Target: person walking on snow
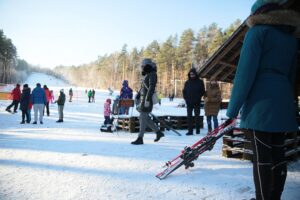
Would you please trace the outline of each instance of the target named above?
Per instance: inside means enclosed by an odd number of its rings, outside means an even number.
[[[193,135],[193,129],[194,121],[192,116],[194,111],[195,116],[195,120],[196,134],[200,134],[200,109],[201,99],[204,94],[205,94],[205,90],[203,80],[199,79],[199,76],[198,76],[195,68],[191,68],[188,74],[188,79],[185,83],[183,91],[183,97],[186,103],[187,107],[188,130],[189,131],[185,134],[187,135]]]
[[[44,108],[46,104],[47,100],[46,99],[46,95],[44,89],[41,88],[41,84],[39,83],[37,83],[36,86],[37,87],[33,89],[31,97],[31,101],[33,105],[34,115],[34,120],[33,124],[37,124],[38,112],[39,114],[39,118],[40,124],[43,124],[43,114]]]
[[[207,85],[205,94],[204,95],[204,108],[206,119],[207,117],[208,132],[212,131],[212,125],[211,121],[213,118],[214,128],[214,129],[218,127],[218,118],[217,118],[220,108],[222,100],[221,97],[221,92],[218,83],[215,81],[209,81]]]
[[[16,87],[12,90],[11,94],[13,102],[12,100],[12,102],[6,109],[6,111],[11,112],[10,108],[14,106],[14,113],[17,113],[18,105],[20,101],[21,95],[20,84],[16,84]]]
[[[285,156],[285,140],[287,132],[295,132],[299,131],[296,119],[296,107],[294,103],[294,87],[296,75],[298,52],[297,39],[292,35],[300,32],[300,14],[291,10],[284,10],[279,1],[263,0],[257,0],[251,8],[251,15],[247,20],[247,24],[249,29],[245,36],[239,59],[232,92],[227,113],[228,118],[236,118],[241,110],[241,118],[240,127],[246,130],[250,136],[253,152],[253,172],[256,196],[256,200],[279,200],[283,191],[287,174],[287,164]]]
[[[87,94],[88,96],[88,103],[91,103],[92,91],[90,89]]]
[[[58,109],[59,119],[55,122],[59,123],[63,122],[63,111],[66,98],[64,92],[64,91],[62,88],[60,91],[60,94],[57,101],[56,102],[58,106]]]
[[[142,80],[141,87],[136,97],[137,102],[139,102],[137,109],[140,113],[139,119],[140,125],[140,131],[138,137],[135,141],[131,142],[131,144],[135,145],[139,145],[143,144],[143,139],[145,131],[147,126],[153,130],[156,134],[156,139],[153,141],[155,142],[159,141],[161,137],[164,137],[163,131],[162,133],[151,119],[149,115],[151,112],[153,108],[152,97],[154,93],[156,87],[157,81],[157,73],[156,64],[150,59],[145,58],[147,59],[144,59],[141,66],[143,79]]]
[[[23,88],[20,100],[20,108],[22,112],[22,119],[21,124],[25,124],[25,116],[26,118],[26,123],[30,123],[30,117],[28,112],[30,101],[30,91],[31,93],[29,86],[28,88],[28,84],[24,84],[23,87]]]

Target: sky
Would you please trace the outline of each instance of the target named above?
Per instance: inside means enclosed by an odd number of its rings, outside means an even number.
[[[224,29],[237,19],[245,20],[249,14],[251,6],[256,0],[0,0],[0,26],[7,38],[10,38],[17,49],[18,57],[27,61],[28,63],[42,67],[54,68],[55,66],[62,65],[68,66],[88,63],[97,60],[98,56],[112,53],[121,50],[124,44],[128,45],[127,50],[129,51],[136,47],[139,49],[145,47],[153,41],[163,42],[171,35],[179,35],[186,29],[191,28],[196,32],[204,26],[207,26],[214,22],[220,27]]]

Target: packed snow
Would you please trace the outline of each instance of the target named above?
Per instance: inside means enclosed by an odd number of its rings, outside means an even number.
[[[51,200],[80,199],[84,200],[107,199],[132,199],[136,200],[147,199],[163,200],[168,199],[226,200],[249,199],[254,197],[254,186],[252,178],[252,162],[226,158],[221,156],[222,140],[217,141],[214,149],[201,155],[195,163],[195,167],[187,170],[180,168],[164,180],[157,179],[155,175],[162,170],[161,166],[167,161],[173,158],[186,146],[190,146],[204,136],[207,131],[206,125],[202,130],[200,135],[185,136],[186,130],[179,131],[184,135],[179,137],[170,131],[165,132],[166,136],[156,143],[152,141],[155,137],[154,132],[146,133],[144,140],[145,145],[135,146],[129,143],[137,138],[137,134],[120,131],[112,133],[101,133],[99,129],[104,120],[103,115],[103,106],[106,99],[115,97],[109,95],[109,91],[103,90],[96,90],[96,103],[88,103],[87,96],[83,88],[72,87],[74,93],[73,102],[66,101],[63,123],[55,123],[58,118],[57,104],[50,104],[50,117],[44,116],[44,125],[20,124],[21,118],[20,110],[16,115],[4,111],[11,101],[0,101],[0,199],[6,200],[41,199]],[[289,163],[288,170],[288,176],[282,199],[289,200],[300,200],[300,161]],[[36,83],[47,84],[50,90],[53,89],[56,97],[60,88],[64,88],[67,96],[70,86],[52,77],[39,74],[29,77],[27,82],[33,88]],[[183,99],[175,99],[172,103],[167,99],[162,99],[162,106],[156,105],[153,113],[159,115],[169,114],[178,115],[186,115],[186,108],[178,108],[177,104]],[[220,122],[226,111],[222,110],[219,116]],[[138,115],[136,111],[130,111],[128,115]]]

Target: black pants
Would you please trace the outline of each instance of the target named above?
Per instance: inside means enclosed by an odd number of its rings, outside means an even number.
[[[46,110],[47,114],[48,117],[50,114],[49,107],[49,103],[48,101],[45,105]],[[43,115],[44,115],[45,110],[44,108]]]
[[[22,122],[25,122],[25,116],[26,118],[26,122],[29,123],[30,123],[30,119],[28,110],[22,110]]]
[[[252,130],[248,130],[251,136],[251,141],[254,155],[253,160],[253,173],[256,192],[256,200],[280,200],[281,195],[283,191],[287,173],[287,163],[285,158],[284,143],[285,137],[285,133],[269,133],[256,131]]]
[[[189,133],[193,133],[193,127],[194,123],[193,118],[193,112],[194,110],[195,118],[195,122],[196,132],[200,132],[200,105],[188,105],[187,108],[188,125],[188,131]]]
[[[10,110],[10,108],[14,106],[14,112],[16,112],[18,108],[19,101],[17,100],[13,100],[11,104],[6,108],[6,110]]]

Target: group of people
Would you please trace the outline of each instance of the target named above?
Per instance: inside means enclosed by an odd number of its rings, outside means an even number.
[[[94,104],[95,100],[95,93],[96,93],[94,89],[91,90],[91,88],[88,92],[86,89],[86,91],[88,98],[88,103],[92,103],[93,102]]]
[[[9,109],[14,106],[14,113],[16,113],[20,103],[20,109],[22,112],[22,117],[21,124],[30,123],[31,121],[31,111],[33,107],[34,113],[34,120],[32,124],[37,124],[38,120],[40,124],[43,124],[43,117],[46,111],[47,116],[51,116],[50,115],[49,103],[54,101],[53,91],[50,91],[46,84],[43,88],[42,88],[40,83],[37,83],[35,88],[31,92],[31,88],[26,84],[23,85],[22,92],[21,90],[20,83],[16,85],[11,94],[13,102],[5,110],[9,112],[13,112]],[[59,96],[57,101],[54,102],[58,104],[59,120],[56,122],[63,122],[63,109],[65,101],[65,95],[63,89],[62,89]]]

